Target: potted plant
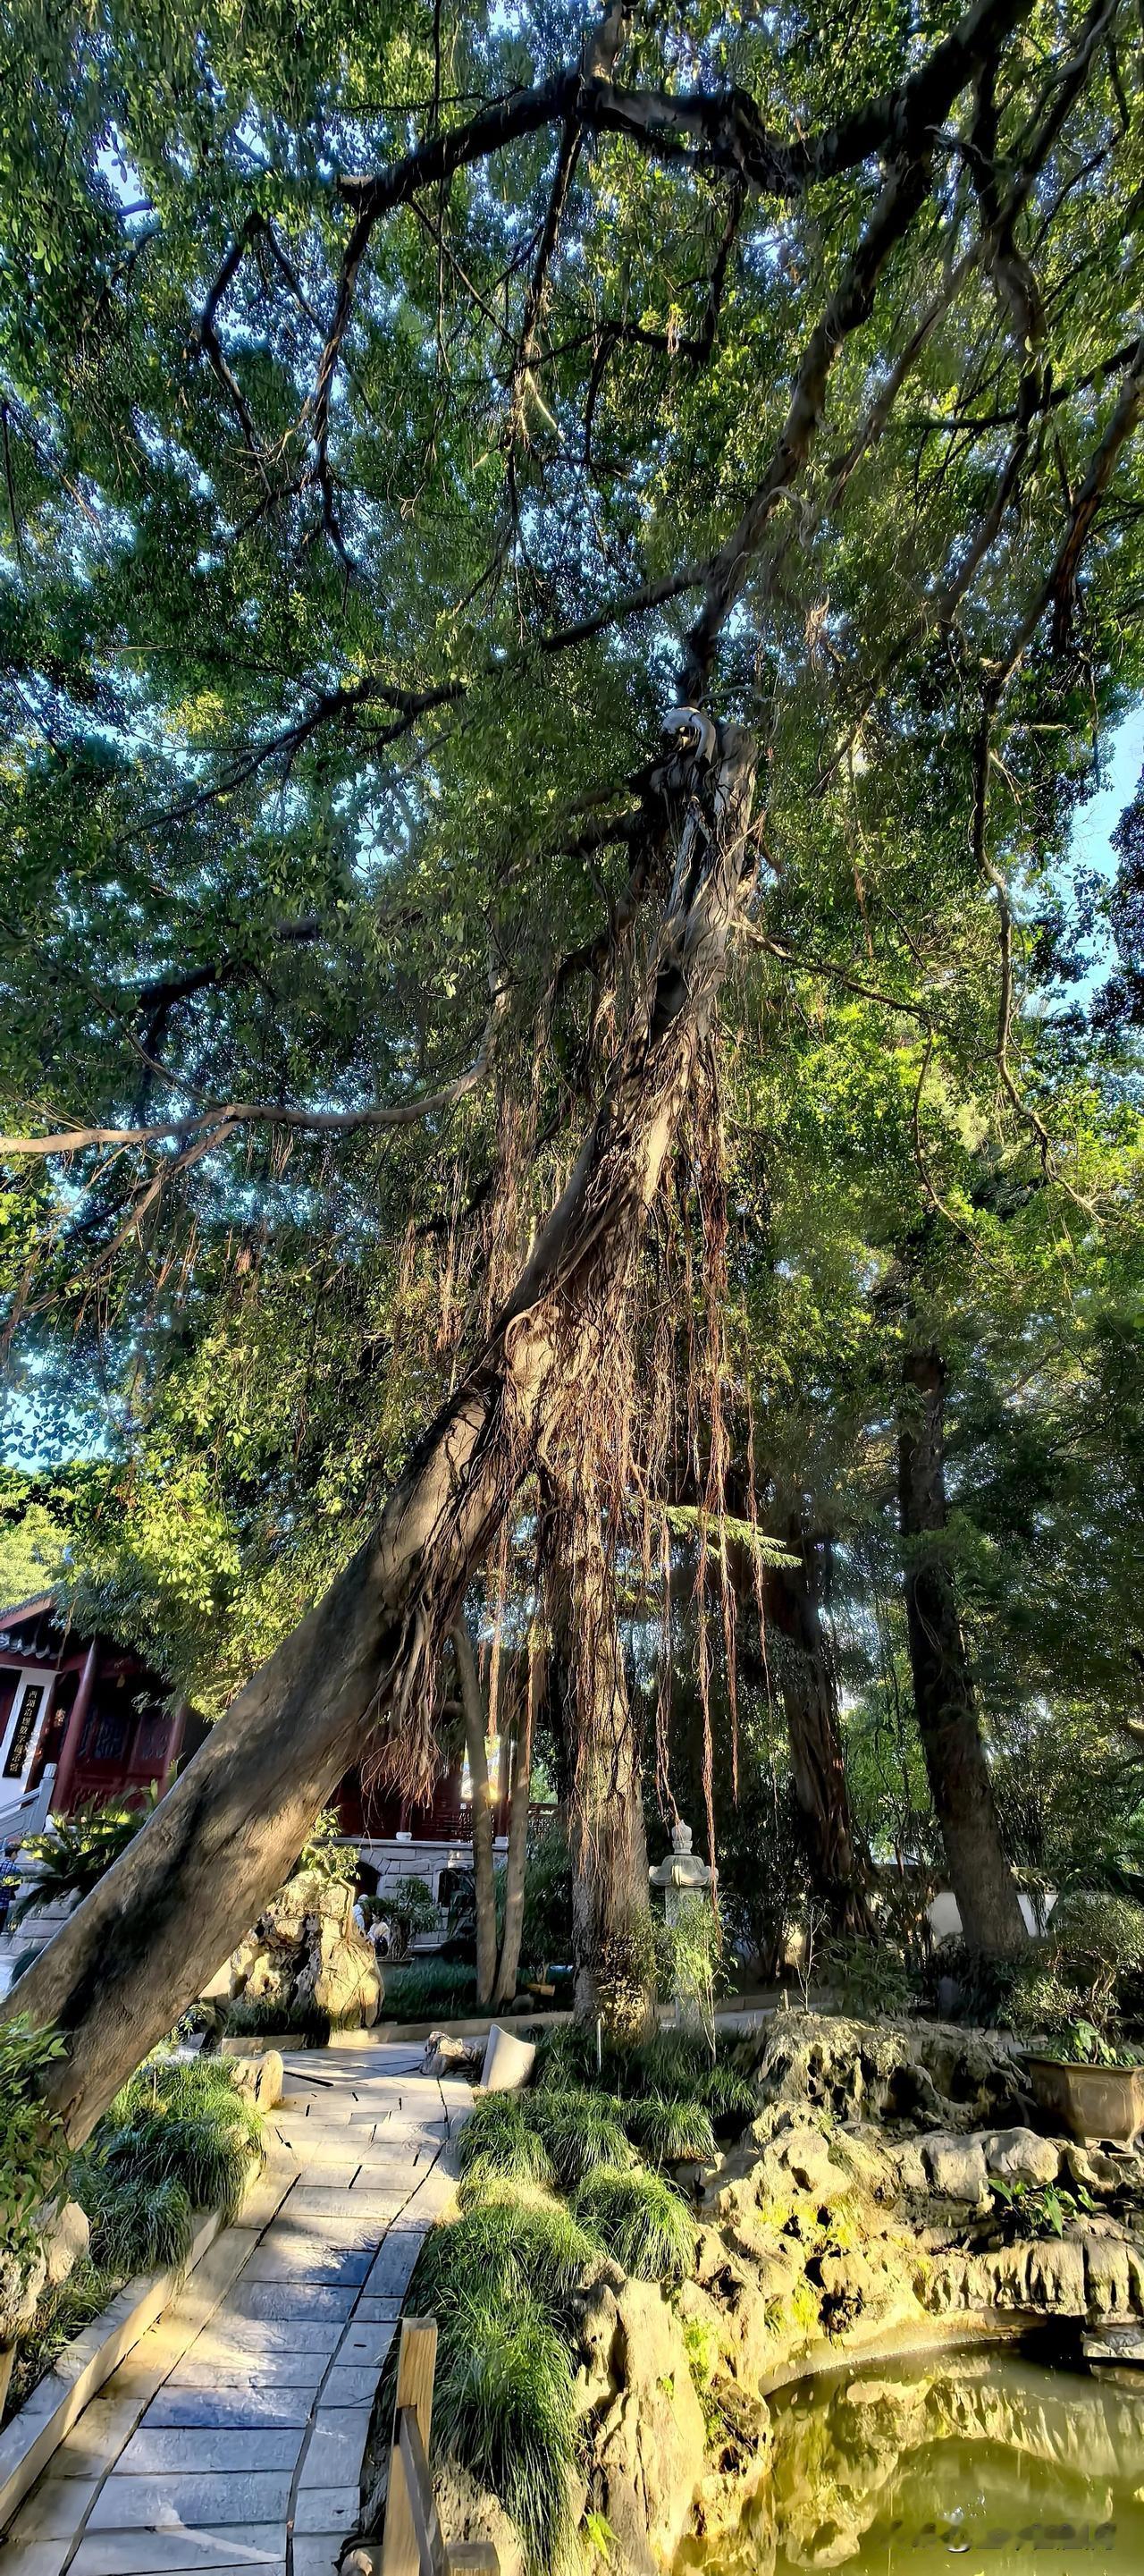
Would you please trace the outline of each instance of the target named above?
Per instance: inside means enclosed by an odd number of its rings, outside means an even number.
[[[1025,2057],[1036,2102],[1079,2139],[1128,2144],[1144,2124],[1144,2078],[1141,2055],[1120,2032],[1120,1980],[1144,1961],[1144,1907],[1124,1890],[1094,1888],[1066,1890],[1052,1912],[1046,1937],[1017,1996],[1017,2026],[1038,2034]]]
[[[1140,2050],[1080,2018],[1025,2059],[1038,2107],[1058,2120],[1077,2141],[1105,2140],[1117,2144],[1130,2144],[1144,2123],[1144,2059]]]

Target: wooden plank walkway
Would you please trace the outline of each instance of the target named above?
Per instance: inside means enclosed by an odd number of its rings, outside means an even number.
[[[357,2521],[361,2463],[379,2371],[393,2337],[421,2242],[453,2189],[446,2147],[472,2103],[468,2085],[420,2075],[421,2049],[362,2040],[287,2058],[283,2104],[269,2122],[270,2170],[244,2207],[241,2223],[219,2238],[176,2301],[84,2412],[14,2521],[0,2560],[1,2576],[169,2576],[191,2568],[209,2576],[335,2576],[339,2554]]]

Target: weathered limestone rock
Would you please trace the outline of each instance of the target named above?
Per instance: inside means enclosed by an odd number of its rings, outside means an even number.
[[[90,2220],[78,2202],[66,2201],[50,2215],[46,2212],[43,2236],[47,2286],[58,2286],[68,2279],[76,2265],[87,2256],[90,2244]]]
[[[1018,2181],[1037,2186],[1056,2182],[1061,2170],[1062,2150],[1056,2143],[1023,2126],[1005,2130],[988,2132],[981,2137],[980,2142],[989,2174],[1010,2182]]]
[[[475,2480],[452,2458],[434,2467],[434,2491],[442,2532],[447,2545],[452,2548],[479,2542],[491,2543],[497,2552],[500,2576],[526,2576],[525,2561],[518,2532],[494,2495],[478,2486]],[[380,2568],[380,2551],[376,2563]]]
[[[981,2145],[976,2138],[958,2138],[938,2135],[927,2138],[922,2149],[923,2161],[933,2192],[943,2198],[980,2207],[986,2204],[988,2196],[988,2181],[985,2157]]]
[[[421,2072],[432,2077],[454,2076],[467,2080],[478,2081],[484,2052],[481,2046],[444,2032],[432,2032],[426,2045]]]
[[[592,2411],[592,2492],[616,2537],[616,2564],[632,2576],[652,2576],[670,2560],[689,2522],[694,2497],[706,2465],[705,2425],[678,2319],[657,2285],[629,2279],[617,2291],[601,2278],[585,2300],[582,2399]]]
[[[353,1889],[309,1870],[288,1882],[232,1955],[229,1972],[230,1996],[280,2007],[286,2028],[293,2012],[302,2017],[312,2010],[327,2014],[333,2027],[370,2027],[378,2018],[383,1992],[381,1975],[372,1946],[352,1920]]]
[[[230,2073],[238,2091],[262,2110],[269,2112],[281,2102],[284,2079],[284,2062],[278,2050],[268,2049],[255,2056],[241,2056],[228,2060]]]

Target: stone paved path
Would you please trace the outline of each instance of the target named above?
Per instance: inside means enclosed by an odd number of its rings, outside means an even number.
[[[362,2042],[287,2057],[283,2104],[268,2124],[268,2172],[244,2207],[241,2224],[219,2236],[177,2301],[141,2341],[78,2421],[17,2516],[0,2558],[0,2576],[156,2576],[193,2569],[210,2576],[332,2576],[347,2534],[356,2526],[361,2462],[379,2370],[394,2333],[421,2241],[453,2188],[445,2146],[472,2104],[468,2085],[420,2076],[421,2049]]]

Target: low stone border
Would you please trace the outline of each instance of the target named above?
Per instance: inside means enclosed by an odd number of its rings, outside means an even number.
[[[0,2435],[0,2534],[5,2528],[89,2402],[101,2389],[127,2355],[179,2294],[228,2223],[216,2210],[201,2217],[184,2264],[128,2282],[104,2310],[60,2354],[52,2370],[38,2383]],[[253,2175],[236,2223],[241,2226],[248,2201],[269,2183],[275,2206],[287,2194],[297,2169],[292,2159],[281,2158],[279,2173],[273,2173],[270,2159]]]

